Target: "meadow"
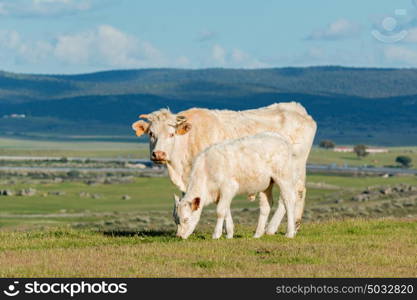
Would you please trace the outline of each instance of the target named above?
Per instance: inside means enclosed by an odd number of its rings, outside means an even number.
[[[317,147],[314,147],[311,152],[309,159],[309,163],[316,164],[336,164],[340,166],[346,165],[357,166],[363,166],[363,165],[379,167],[390,166],[399,166],[399,164],[395,162],[396,157],[402,155],[409,156],[412,160],[413,168],[417,167],[417,147],[386,147],[390,152],[383,153],[370,154],[364,157],[358,158],[355,153],[347,153],[335,152],[331,150],[322,149]]]
[[[140,142],[123,142],[112,142],[110,138],[91,137],[87,142],[85,137],[81,138],[75,137],[71,139],[58,140],[57,137],[49,140],[29,139],[20,139],[4,137],[0,137],[0,156],[38,156],[43,157],[47,156],[68,157],[105,157],[128,158],[149,158],[149,152],[147,144],[141,138]],[[380,167],[387,166],[398,166],[394,159],[400,155],[406,155],[412,157],[412,164],[417,165],[417,147],[388,147],[389,153],[370,154],[362,158],[358,158],[355,153],[342,153],[324,149],[313,147],[308,162],[312,164],[336,164],[340,166],[347,165],[357,166],[364,165]]]
[[[285,238],[282,233],[257,239],[251,238],[252,230],[246,227],[237,226],[237,236],[233,239],[211,240],[211,233],[207,228],[185,241],[175,237],[171,231],[146,231],[131,235],[111,235],[99,232],[76,230],[65,228],[39,231],[17,232],[0,232],[0,277],[209,277],[417,277],[416,236],[417,220],[367,220],[355,219],[342,221],[329,221],[308,224],[293,240]]]
[[[51,156],[60,157],[112,157],[117,158],[121,157],[126,158],[148,158],[149,149],[147,145],[143,143],[125,142],[112,142],[111,137],[106,139],[93,136],[87,139],[86,137],[78,138],[79,137],[68,138],[61,140],[56,137],[52,139],[41,140],[37,139],[20,139],[5,137],[0,137],[0,156],[32,156],[47,157]]]
[[[249,202],[244,196],[237,197],[231,205],[236,228],[234,240],[221,239],[214,241],[211,236],[215,221],[214,205],[206,207],[196,233],[185,241],[175,238],[175,226],[172,219],[173,195],[176,190],[167,177],[145,177],[134,174],[106,174],[66,177],[62,174],[29,174],[2,173],[0,177],[0,190],[10,190],[14,195],[0,196],[0,277],[226,277],[417,277],[417,191],[412,187],[417,186],[417,176],[371,177],[359,177],[317,174],[308,174],[308,191],[303,226],[294,240],[284,238],[285,223],[277,235],[252,239],[258,216],[258,202]],[[88,157],[147,157],[147,146],[139,143],[88,142],[11,140],[2,138],[0,142],[0,155]],[[350,154],[314,149],[310,159],[316,163],[342,163]],[[383,165],[391,160],[389,153],[375,155]],[[31,189],[37,192],[30,196],[20,196],[18,191]],[[356,201],[357,196],[370,194],[369,199]],[[399,152],[410,151],[414,148],[398,149]],[[275,200],[279,196],[275,190]],[[358,162],[363,163],[368,157]]]

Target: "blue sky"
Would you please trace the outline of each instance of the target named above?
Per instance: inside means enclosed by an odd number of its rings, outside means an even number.
[[[261,68],[293,66],[334,65],[376,67],[417,67],[417,0],[266,0],[254,1],[236,0],[218,1],[182,0],[170,1],[155,0],[151,1],[131,0],[0,0],[0,70],[28,73],[57,73],[66,74],[90,72],[105,70],[160,67],[181,68],[208,68],[213,67],[236,68]]]

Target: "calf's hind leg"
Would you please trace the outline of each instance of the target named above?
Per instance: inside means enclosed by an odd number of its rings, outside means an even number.
[[[265,232],[265,228],[268,217],[273,203],[273,199],[272,192],[273,184],[271,183],[269,187],[263,192],[259,194],[260,213],[257,228],[255,233],[254,238],[258,238],[262,236]]]
[[[286,181],[277,181],[275,182],[279,182],[281,193],[287,214],[287,230],[286,237],[290,238],[294,237],[296,233],[295,216],[295,207],[297,199],[297,195],[296,190],[294,185]]]
[[[233,238],[234,232],[234,225],[231,213],[231,209],[229,208],[227,213],[225,221],[226,233],[226,237],[229,239]]]

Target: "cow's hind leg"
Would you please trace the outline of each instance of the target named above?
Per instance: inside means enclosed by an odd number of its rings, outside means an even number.
[[[302,218],[304,210],[306,193],[306,188],[305,190],[304,184],[301,188],[301,186],[298,187],[297,192],[297,199],[295,209],[296,224],[296,228],[297,232],[300,230],[302,222]]]
[[[302,219],[303,214],[305,205],[306,191],[305,183],[306,179],[306,173],[305,164],[303,164],[303,166],[299,172],[297,178],[296,184],[297,198],[295,207],[296,229],[298,231],[300,230]]]

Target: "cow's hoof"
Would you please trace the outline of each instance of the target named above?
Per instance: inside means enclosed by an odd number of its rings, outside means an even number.
[[[300,230],[302,222],[301,224],[301,220],[297,220],[295,226],[296,224],[296,231],[298,232]]]
[[[286,233],[285,237],[286,236],[288,238],[294,238],[295,236],[295,232],[290,232],[292,233]]]

